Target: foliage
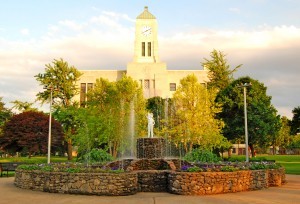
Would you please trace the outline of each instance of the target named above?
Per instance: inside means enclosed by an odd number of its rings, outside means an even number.
[[[290,144],[289,144],[288,148],[292,149],[296,149],[300,148],[300,135],[295,135],[297,136],[293,136]]]
[[[275,141],[275,146],[278,146],[285,150],[286,149],[287,149],[290,144],[292,140],[292,138],[290,134],[291,127],[289,125],[290,122],[288,118],[284,116],[284,117],[281,118],[281,123],[282,125],[280,130],[278,134],[278,136]],[[283,153],[285,153],[284,151]]]
[[[84,155],[80,158],[78,158],[78,161],[85,162],[90,161],[88,162],[95,163],[101,163],[111,161],[113,161],[113,157],[106,151],[102,149],[93,148],[90,152],[89,152]]]
[[[231,70],[229,65],[227,64],[226,55],[222,52],[214,49],[210,54],[211,59],[206,59],[205,57],[205,62],[201,63],[204,68],[209,70],[208,75],[209,80],[208,84],[208,88],[215,88],[218,90],[222,90],[226,88],[233,80],[233,73],[239,68],[242,66],[241,64],[237,66],[233,69]]]
[[[243,91],[237,86],[246,83],[251,83],[252,87],[248,87],[247,98],[248,125],[249,139],[249,145],[252,151],[252,156],[254,156],[254,145],[270,145],[277,136],[281,127],[280,118],[276,110],[271,103],[271,97],[266,94],[267,88],[260,82],[249,77],[243,77],[234,81],[225,89],[218,94],[217,101],[223,104],[222,112],[218,113],[218,117],[224,121],[225,125],[223,129],[223,133],[226,138],[230,140],[235,140],[237,139],[244,140],[244,110]]]
[[[152,113],[155,120],[155,129],[156,127],[159,131],[161,128],[161,119],[165,118],[166,116],[166,111],[165,111],[167,99],[164,99],[160,97],[152,97],[154,98],[149,98],[147,101],[146,108]]]
[[[198,149],[194,149],[190,152],[185,155],[184,160],[191,162],[208,162],[213,163],[211,162],[216,162],[220,161],[220,158],[216,155],[210,151],[197,148]]]
[[[195,167],[191,167],[186,170],[189,172],[203,172],[203,169],[196,166]]]
[[[223,125],[222,121],[214,118],[216,114],[221,111],[221,108],[215,101],[216,92],[212,89],[208,90],[201,84],[197,80],[196,75],[190,75],[180,80],[180,85],[174,94],[173,99],[173,106],[175,111],[168,121],[165,125],[163,132],[170,135],[177,144],[182,143],[187,151],[190,151],[195,144],[204,148],[211,149],[219,146],[223,138],[220,132]]]
[[[66,63],[63,59],[57,60],[55,58],[52,64],[46,64],[45,73],[40,73],[35,76],[36,80],[40,82],[43,87],[46,88],[43,92],[39,92],[37,95],[38,100],[42,101],[42,103],[49,101],[50,97],[51,88],[54,88],[53,95],[53,104],[60,106],[67,107],[71,105],[71,100],[78,92],[78,88],[76,84],[82,74],[73,66],[69,66],[67,62]]]
[[[135,137],[145,135],[146,119],[145,101],[143,97],[142,91],[137,82],[130,77],[123,75],[122,79],[116,82],[110,82],[104,78],[97,79],[93,89],[88,94],[89,99],[86,112],[84,113],[86,120],[83,124],[83,128],[81,128],[75,136],[77,141],[82,140],[89,135],[90,139],[88,140],[93,142],[97,140],[99,144],[106,145],[112,155],[116,157],[118,152],[124,152],[131,140],[125,139],[135,133]],[[77,146],[81,144],[77,142]],[[92,148],[93,144],[90,144]]]
[[[60,163],[56,164],[50,163],[52,164],[35,164],[27,165],[29,164],[18,165],[17,169],[29,171],[34,171],[53,172],[58,172],[77,173],[121,173],[125,171],[121,169],[108,169],[97,167],[85,166],[84,164],[80,163]]]
[[[293,116],[291,123],[290,121],[291,127],[291,135],[297,135],[295,134],[300,133],[300,106],[297,107],[296,107],[292,110]]]
[[[15,105],[11,108],[16,109],[21,112],[30,111],[38,111],[37,108],[33,108],[32,105],[35,103],[26,102],[26,101],[24,102],[17,100],[10,102],[14,104]]]
[[[233,172],[239,170],[238,168],[231,166],[223,166],[223,168],[222,166],[220,170],[223,172]]]
[[[266,165],[262,163],[251,163],[250,167],[248,168],[252,170],[267,169],[267,165]]]
[[[0,97],[0,137],[2,133],[2,128],[5,122],[11,117],[12,117],[12,113],[9,109],[5,108],[5,104],[2,101],[2,97]]]
[[[80,92],[76,84],[82,74],[73,66],[69,66],[67,62],[66,63],[63,59],[57,60],[55,58],[52,64],[46,64],[45,73],[40,73],[35,76],[36,80],[46,89],[42,92],[37,93],[37,99],[44,103],[47,101],[50,101],[51,95],[52,93],[52,102],[56,107],[60,107],[67,108],[73,105],[72,98]],[[69,132],[65,132],[67,137],[66,139],[68,146],[68,159],[71,160],[72,158],[72,142],[69,136]]]
[[[4,149],[8,151],[19,152],[27,152],[31,157],[31,154],[37,153],[46,154],[48,147],[49,118],[50,117],[41,112],[28,111],[13,116],[9,121],[5,123],[3,131],[3,135],[0,140],[0,146]],[[51,144],[52,148],[52,152],[57,151],[61,148],[62,143],[63,139],[63,134],[62,129],[60,124],[52,118],[52,140]]]

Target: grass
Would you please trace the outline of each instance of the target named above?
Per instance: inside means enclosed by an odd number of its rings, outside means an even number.
[[[30,157],[32,158],[24,157],[18,157],[4,158],[0,158],[0,163],[3,162],[21,162],[30,164],[41,163],[47,163],[47,157],[43,156],[37,156],[35,157]],[[51,157],[51,162],[68,162],[67,157],[60,157],[55,156]],[[71,160],[74,161],[76,160]]]
[[[275,160],[275,162],[282,165],[286,170],[286,174],[293,174],[300,175],[300,155],[258,155],[255,159],[260,160],[258,159]],[[241,156],[232,156],[233,160],[235,159],[239,161],[245,161],[245,156]]]
[[[27,157],[18,157],[4,158],[0,158],[0,163],[11,162],[21,162],[29,164],[43,163],[47,163],[47,157],[43,156],[37,156],[29,158]],[[67,157],[60,157],[55,156],[51,157],[51,162],[68,162]],[[14,176],[14,172],[10,171],[9,173],[8,171],[8,177],[12,177]],[[7,171],[3,172],[3,177],[7,177],[6,172]],[[76,160],[76,158],[71,161],[72,162]]]

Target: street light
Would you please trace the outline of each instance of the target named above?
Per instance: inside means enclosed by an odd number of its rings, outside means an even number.
[[[50,105],[49,120],[49,129],[48,134],[49,132],[48,137],[48,150],[47,159],[47,163],[50,164],[51,147],[51,133],[52,117],[52,102],[53,98],[52,100],[53,91],[56,90],[51,84],[50,86],[46,86],[45,89],[50,90]]]
[[[247,117],[247,100],[246,102],[247,87],[249,87],[253,85],[250,83],[245,83],[237,86],[240,88],[242,88],[243,86],[244,92],[244,113],[245,129],[245,142],[246,158],[246,162],[249,162],[249,158],[248,145],[248,134]]]

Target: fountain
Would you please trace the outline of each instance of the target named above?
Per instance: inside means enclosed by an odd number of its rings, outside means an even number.
[[[194,166],[193,165],[180,159],[166,159],[166,143],[165,139],[154,136],[153,131],[154,121],[149,112],[148,116],[148,137],[137,139],[136,147],[137,159],[124,159],[112,162],[107,164],[104,169],[109,169],[109,171],[104,171],[98,167],[91,167],[85,171],[78,172],[74,171],[72,164],[62,171],[54,170],[58,167],[45,166],[38,169],[32,167],[20,168],[16,170],[15,183],[17,187],[47,192],[96,195],[108,195],[112,196],[121,195],[131,195],[140,192],[167,192],[184,195],[202,195],[245,191],[263,189],[272,186],[279,186],[285,183],[285,172],[283,168],[278,169],[248,170],[242,170],[231,172],[227,172],[217,171],[213,172],[209,171],[205,172],[188,172],[180,167]],[[118,172],[113,172],[112,170],[121,166],[124,171]]]

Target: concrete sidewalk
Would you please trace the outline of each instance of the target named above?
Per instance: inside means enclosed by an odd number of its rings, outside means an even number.
[[[300,175],[286,175],[288,183],[280,187],[272,187],[264,190],[233,193],[204,196],[183,196],[166,193],[139,193],[135,195],[129,196],[114,197],[100,196],[73,195],[48,193],[35,191],[20,189],[13,185],[14,178],[0,178],[0,204],[45,204],[197,204],[203,203],[208,204],[214,203],[218,204],[223,203],[249,203],[253,204],[280,203],[278,204],[285,203],[293,204],[300,203]]]

